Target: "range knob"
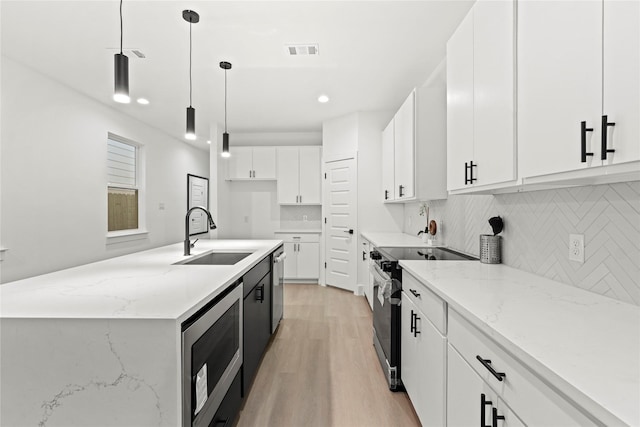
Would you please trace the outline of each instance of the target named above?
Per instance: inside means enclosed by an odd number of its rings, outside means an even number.
[[[371,251],[369,255],[372,260],[380,260],[382,257],[380,253],[379,252],[374,250],[375,251]]]
[[[391,261],[383,261],[380,263],[381,269],[385,272],[392,272],[394,268],[394,263]]]

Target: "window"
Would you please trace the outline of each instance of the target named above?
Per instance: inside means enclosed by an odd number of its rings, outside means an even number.
[[[108,232],[113,232],[129,230],[139,230],[140,226],[140,211],[139,207],[140,199],[140,146],[133,142],[109,133],[107,147],[107,162],[108,184],[107,192],[108,204]]]

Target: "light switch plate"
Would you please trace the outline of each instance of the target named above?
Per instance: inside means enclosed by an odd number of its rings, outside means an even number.
[[[576,261],[584,264],[584,234],[569,234],[569,260]]]

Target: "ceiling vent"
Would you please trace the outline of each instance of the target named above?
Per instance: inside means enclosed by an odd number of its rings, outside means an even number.
[[[288,45],[285,45],[287,51],[290,56],[299,56],[318,55],[319,51],[318,44],[292,44]]]

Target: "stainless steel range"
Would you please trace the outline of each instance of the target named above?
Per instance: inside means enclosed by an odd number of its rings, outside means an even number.
[[[402,270],[399,264],[399,260],[424,260],[428,261],[439,260],[476,260],[476,258],[444,248],[397,248],[379,247],[370,252],[371,263],[370,267],[374,280],[373,335],[374,346],[391,390],[396,391],[403,389],[401,378],[401,341],[400,337],[401,325],[401,308]]]

